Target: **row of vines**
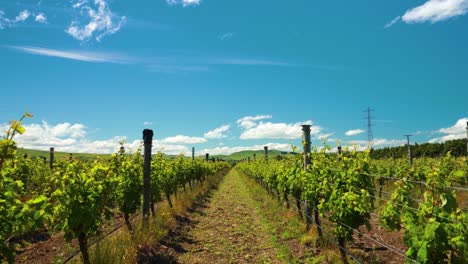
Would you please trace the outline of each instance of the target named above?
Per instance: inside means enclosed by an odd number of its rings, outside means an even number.
[[[63,231],[66,240],[78,239],[84,263],[89,263],[87,240],[102,231],[104,222],[117,213],[123,214],[129,231],[134,232],[128,217],[140,210],[142,205],[143,162],[140,149],[133,154],[125,154],[124,147],[120,148],[120,152],[107,157],[90,161],[78,159],[62,160],[55,161],[52,168],[41,159],[34,159],[18,156],[14,136],[26,132],[21,122],[32,115],[25,114],[19,121],[11,121],[10,127],[0,142],[0,261],[14,262],[16,249],[15,244],[16,238],[27,232],[45,228],[51,231]],[[151,210],[154,215],[154,204],[166,198],[171,204],[171,198],[179,189],[191,188],[195,182],[201,182],[206,177],[228,166],[225,162],[213,163],[188,159],[182,156],[171,159],[164,158],[163,154],[159,153],[151,159]]]
[[[402,160],[371,160],[368,152],[359,152],[354,149],[348,149],[337,155],[327,153],[328,147],[313,150],[310,154],[310,163],[304,171],[302,155],[282,157],[284,158],[239,163],[238,168],[261,183],[269,190],[276,190],[287,202],[289,198],[297,201],[297,208],[301,206],[300,201],[306,201],[302,205],[307,219],[313,220],[320,237],[324,230],[319,221],[324,218],[333,223],[331,232],[340,248],[343,261],[347,262],[346,242],[353,241],[353,232],[360,232],[359,228],[363,226],[370,228],[369,221],[372,215],[378,216],[379,224],[389,230],[404,230],[404,242],[408,249],[403,255],[407,263],[468,263],[468,213],[462,204],[467,196],[468,170],[468,160],[464,158],[454,158],[449,155],[441,159],[418,159],[412,166]],[[382,185],[391,185],[392,191],[387,199],[381,199]]]

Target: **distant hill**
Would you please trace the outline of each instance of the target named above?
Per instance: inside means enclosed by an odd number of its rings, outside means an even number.
[[[45,157],[48,161],[50,155],[48,151],[36,150],[32,150],[28,149],[18,148],[17,153],[17,155],[22,155],[27,154],[29,158],[30,157],[34,157],[41,158]],[[109,154],[99,154],[79,153],[72,153],[73,158],[94,159],[98,157],[107,157],[111,155]],[[70,153],[66,152],[60,152],[54,151],[54,155],[55,159],[63,159],[68,158]]]
[[[228,161],[235,160],[239,160],[246,159],[249,157],[253,160],[254,153],[256,155],[256,159],[263,159],[264,155],[264,151],[262,150],[254,150],[256,151],[250,150],[245,150],[247,151],[242,151],[233,153],[229,155],[210,155],[210,158],[218,158],[223,159]],[[275,157],[281,155],[291,154],[295,154],[295,153],[276,150],[269,150],[268,152],[268,156],[271,157]]]
[[[263,159],[264,155],[264,151],[262,150],[250,151],[252,150],[242,151],[233,153],[229,155],[210,155],[209,158],[222,159],[228,161],[247,159],[249,156],[252,161],[255,153],[257,159]],[[44,158],[49,159],[49,151],[24,149],[19,148],[17,152],[18,155],[22,155],[26,154],[30,157]],[[101,154],[79,153],[72,153],[73,158],[94,159],[100,157],[107,157],[112,154]],[[287,152],[276,150],[269,150],[268,154],[270,158],[271,157],[275,157],[281,155],[296,154],[292,152]],[[59,152],[55,151],[54,155],[56,159],[63,159],[68,158],[70,153],[66,152]],[[165,157],[170,159],[178,156],[176,155],[164,155]],[[205,156],[197,156],[196,159],[205,159]],[[187,158],[191,158],[188,155]]]

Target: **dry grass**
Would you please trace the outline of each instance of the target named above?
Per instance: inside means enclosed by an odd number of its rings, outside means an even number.
[[[132,220],[132,224],[135,229],[133,237],[125,226],[124,226],[108,237],[97,243],[90,248],[90,257],[91,263],[102,264],[117,264],[138,263],[139,252],[150,248],[156,243],[165,237],[172,229],[176,228],[177,224],[176,217],[182,216],[186,215],[187,210],[199,196],[205,194],[220,182],[225,172],[223,172],[207,178],[203,183],[196,184],[193,190],[187,189],[186,193],[179,190],[176,198],[171,197],[173,205],[172,209],[166,200],[162,201],[156,205],[155,211],[155,215],[150,216],[149,228],[142,228],[141,214]],[[79,255],[70,262],[75,263],[81,263],[81,257]]]

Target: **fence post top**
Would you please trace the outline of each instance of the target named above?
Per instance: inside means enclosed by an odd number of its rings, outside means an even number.
[[[310,125],[300,125],[302,126],[302,130],[305,131],[309,131],[310,132],[311,131],[310,127],[312,126]]]
[[[153,131],[150,129],[144,129],[143,132],[143,139],[145,144],[151,143],[153,135]]]

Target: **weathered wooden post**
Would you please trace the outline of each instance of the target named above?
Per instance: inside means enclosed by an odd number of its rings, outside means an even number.
[[[411,166],[412,164],[412,162],[413,160],[411,148],[409,138],[412,135],[403,135],[407,137],[408,154],[408,161]]]
[[[194,175],[191,175],[190,183],[190,187],[192,191],[193,190],[195,183]],[[192,147],[192,162],[194,162],[195,158],[195,147]]]
[[[50,147],[50,153],[49,164],[51,170],[53,168],[54,158],[54,147]]]
[[[310,134],[311,128],[310,130],[310,125],[302,125],[302,129],[303,133],[302,137],[303,151],[303,170],[307,172],[307,167],[310,163],[310,153],[311,149]],[[312,201],[305,200],[305,212],[306,218],[305,216],[307,230],[309,229],[312,222],[311,220],[312,214],[312,207],[310,203]],[[300,199],[300,196],[296,198]]]
[[[255,162],[256,158],[256,153],[253,153],[253,159]]]
[[[150,208],[151,193],[150,192],[151,188],[150,184],[151,184],[150,180],[151,164],[151,155],[152,145],[153,131],[149,129],[143,129],[144,151],[144,165],[143,194],[143,223],[144,227],[148,227],[148,223]]]
[[[268,159],[268,146],[264,146],[264,160],[267,161]],[[270,191],[268,183],[262,179],[262,180],[264,187],[268,192],[269,195],[270,193]]]
[[[206,155],[206,162],[209,162],[209,153],[206,153],[205,157]]]

